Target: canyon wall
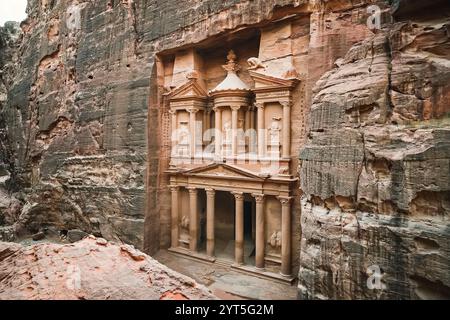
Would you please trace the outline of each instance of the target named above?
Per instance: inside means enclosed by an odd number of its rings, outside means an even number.
[[[449,280],[449,134],[449,23],[445,15],[423,16],[423,12],[444,13],[445,1],[434,1],[424,10],[424,1],[329,0],[167,1],[131,0],[61,1],[28,0],[28,19],[21,24],[22,33],[11,48],[5,32],[0,28],[0,78],[0,136],[2,156],[0,167],[6,178],[0,190],[0,234],[5,241],[43,230],[57,232],[76,228],[109,239],[133,244],[151,254],[170,243],[170,195],[166,173],[170,145],[161,143],[170,116],[168,108],[162,108],[161,83],[157,73],[160,53],[219,39],[249,26],[257,28],[292,15],[304,16],[309,41],[298,54],[305,57],[300,71],[307,105],[301,116],[309,117],[309,134],[292,138],[307,142],[300,152],[299,174],[302,202],[294,207],[301,212],[301,221],[291,227],[303,235],[300,246],[299,297],[303,299],[358,298],[411,298],[448,297]],[[376,4],[380,7],[381,29],[369,30],[367,6]],[[369,289],[366,284],[378,267],[382,275],[378,289]]]
[[[450,32],[449,5],[437,2],[398,1],[393,15],[399,22],[385,25],[377,33],[354,46],[336,63],[337,67],[325,74],[315,85],[310,114],[310,129],[308,142],[300,152],[301,165],[299,170],[303,192],[302,205],[302,236],[299,279],[299,294],[301,298],[318,299],[354,298],[409,299],[450,298],[450,116]],[[402,17],[407,11],[408,19]]]

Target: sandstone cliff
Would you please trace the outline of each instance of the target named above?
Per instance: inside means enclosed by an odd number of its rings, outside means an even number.
[[[29,0],[28,19],[21,24],[22,35],[11,43],[11,32],[0,31],[0,180],[0,236],[1,241],[44,230],[64,231],[78,229],[110,239],[133,244],[149,253],[168,246],[170,233],[170,198],[165,173],[170,146],[161,144],[163,118],[169,116],[161,111],[156,74],[159,53],[214,39],[230,31],[251,26],[267,25],[286,16],[299,14],[308,22],[299,32],[307,42],[297,54],[304,57],[301,73],[306,107],[298,117],[309,117],[309,134],[294,127],[295,139],[306,142],[300,153],[299,175],[303,200],[294,208],[301,211],[302,220],[291,227],[302,236],[300,250],[299,295],[301,299],[362,298],[414,298],[449,297],[450,278],[449,215],[450,176],[449,74],[450,31],[446,1],[396,0],[392,1],[306,0],[149,1],[145,0],[109,1],[51,1]],[[376,4],[381,8],[382,30],[370,30],[367,26],[367,6]],[[378,267],[382,276],[378,289],[369,289],[366,284]]]
[[[175,272],[160,264],[155,260],[130,246],[126,245],[118,246],[99,238],[91,237],[72,245],[42,244],[26,247],[16,244],[0,243],[0,300],[121,300],[125,299],[140,300],[183,300],[216,299],[205,287],[198,284],[193,280]]]
[[[337,67],[323,76],[315,87],[311,110],[309,140],[299,154],[302,162],[300,167],[301,188],[305,193],[302,202],[302,228],[301,261],[299,290],[301,298],[360,298],[396,298],[405,299],[450,298],[450,106],[450,47],[448,5],[435,7],[427,2],[426,14],[413,10],[412,2],[402,1],[396,7],[399,12],[409,11],[409,19],[386,25],[377,33],[352,47],[346,55],[337,62]],[[366,281],[375,283],[374,272],[380,272],[376,289],[367,286]]]

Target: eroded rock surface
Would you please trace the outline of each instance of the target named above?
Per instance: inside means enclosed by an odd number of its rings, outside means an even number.
[[[101,238],[90,237],[73,245],[42,244],[26,247],[17,244],[0,242],[0,300],[32,299],[95,300],[120,300],[124,299],[143,300],[171,300],[216,299],[208,290],[189,278],[171,270],[129,245],[115,245]]]
[[[300,298],[331,299],[378,298],[411,299],[450,298],[450,96],[449,18],[439,14],[446,6],[437,8],[430,5],[427,12],[436,12],[437,16],[399,22],[385,27],[374,35],[351,48],[335,69],[325,74],[316,85],[312,104],[309,140],[300,153],[301,163],[300,171],[301,189],[305,192],[302,202],[302,236],[299,279]],[[398,11],[408,1],[400,1]]]

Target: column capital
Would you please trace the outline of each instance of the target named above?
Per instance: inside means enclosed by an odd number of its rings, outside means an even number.
[[[198,112],[200,110],[197,108],[190,107],[186,109],[187,111],[187,112],[191,113],[195,113],[194,114]]]
[[[277,199],[281,202],[282,206],[285,206],[290,205],[291,201],[294,197],[284,196],[278,196]]]
[[[244,195],[243,192],[230,192],[235,196],[236,200],[240,200],[239,201],[244,199]]]
[[[241,107],[240,105],[233,105],[229,107],[232,109],[230,110],[235,111],[239,111]]]
[[[258,203],[262,203],[264,200],[265,195],[263,194],[252,194],[252,196],[256,199],[254,200]]]
[[[255,108],[260,109],[264,109],[265,105],[265,103],[261,102],[255,102],[254,105]]]
[[[199,190],[195,187],[188,187],[186,188],[190,194],[196,194],[198,191]]]
[[[209,196],[214,196],[216,192],[216,190],[212,188],[205,188],[206,194]]]
[[[217,112],[220,111],[218,112],[222,111],[221,107],[217,106],[215,106],[211,109],[215,112]]]
[[[170,184],[169,188],[171,192],[175,192],[179,191],[180,187],[179,186],[171,185]]]
[[[284,107],[292,107],[292,102],[290,101],[280,101],[279,103]]]
[[[170,109],[169,112],[171,115],[175,115],[177,112],[177,110]]]

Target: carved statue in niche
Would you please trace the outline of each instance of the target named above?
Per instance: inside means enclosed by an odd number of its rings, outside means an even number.
[[[248,65],[249,65],[248,70],[256,70],[262,68],[262,69],[266,69],[266,66],[264,65],[263,64],[259,58],[254,57],[247,59]]]
[[[281,129],[280,122],[281,118],[277,117],[273,117],[273,120],[268,130],[269,132],[269,153],[273,155],[274,156],[278,156],[280,151],[280,135]]]
[[[277,250],[281,248],[282,239],[282,235],[281,231],[275,231],[271,236],[268,242],[268,243],[272,248]]]
[[[246,143],[245,130],[244,123],[245,125],[245,120],[243,119],[239,119],[238,124],[237,141],[238,139],[238,154],[242,154],[246,152]]]
[[[181,221],[181,224],[180,224],[183,229],[189,229],[189,227],[190,221],[188,217],[184,216],[183,217]]]
[[[181,156],[188,156],[189,154],[190,135],[187,122],[181,122],[180,124],[180,128],[178,134],[179,138],[178,147],[178,155]]]
[[[228,121],[224,124],[223,129],[224,133],[223,146],[223,150],[225,154],[226,155],[227,155],[231,154],[232,136],[232,132],[231,123],[232,122]]]

